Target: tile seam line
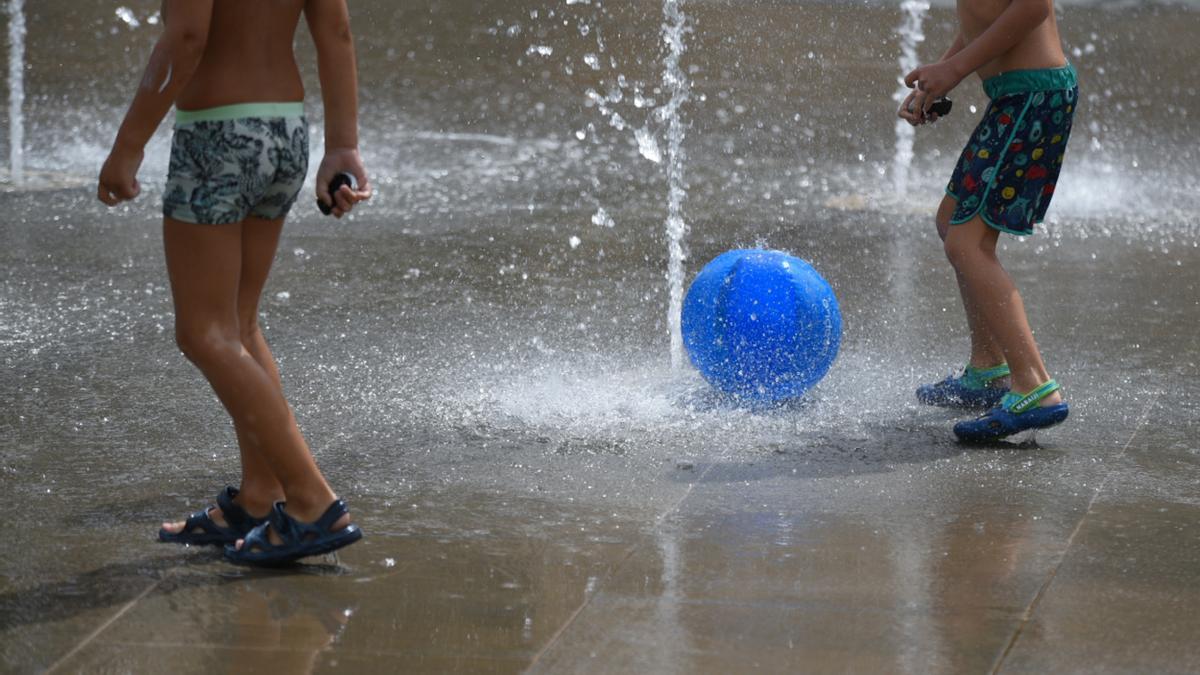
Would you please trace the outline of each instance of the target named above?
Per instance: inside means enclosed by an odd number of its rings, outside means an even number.
[[[169,573],[156,580],[148,586],[113,615],[94,630],[76,645],[47,668],[45,674],[49,675],[59,669],[135,606],[140,601],[165,581],[171,575]]]
[[[1019,640],[1025,627],[1032,618],[1042,599],[1051,587],[1073,544],[1076,537],[1092,512],[1094,505],[1112,477],[1113,471],[1109,471],[1102,480],[1089,501],[1086,510],[1071,533],[1061,554],[1027,607],[1008,642],[993,668],[989,671],[991,675],[998,675],[1003,668],[1007,659]],[[1144,426],[1160,395],[1156,392],[1146,406],[1131,435],[1114,460],[1122,459],[1133,441]]]
[[[583,601],[571,614],[555,632],[543,647],[536,652],[524,672],[528,672],[534,668],[542,657],[556,644],[567,629],[571,626],[599,592],[603,584],[586,596]],[[710,464],[689,486],[674,504],[655,519],[654,524],[654,530],[658,530],[667,517],[678,510],[690,495],[696,485],[704,478],[714,465]],[[639,549],[639,545],[633,545],[605,577],[605,581],[611,578]]]

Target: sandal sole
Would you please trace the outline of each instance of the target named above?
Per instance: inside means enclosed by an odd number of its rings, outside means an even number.
[[[363,535],[356,525],[351,524],[341,532],[343,536],[299,549],[284,555],[268,557],[242,557],[239,551],[231,548],[232,544],[225,546],[225,558],[231,562],[239,564],[263,567],[275,567],[288,565],[296,562],[304,558],[330,553],[362,539]]]

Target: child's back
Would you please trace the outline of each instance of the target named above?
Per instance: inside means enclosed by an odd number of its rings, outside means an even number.
[[[304,89],[293,51],[294,36],[306,2],[302,0],[215,0],[206,45],[199,66],[177,100],[179,109],[192,110],[253,101],[298,101],[303,99]]]

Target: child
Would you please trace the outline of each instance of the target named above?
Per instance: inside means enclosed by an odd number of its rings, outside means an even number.
[[[343,501],[337,498],[318,469],[282,391],[278,370],[257,323],[258,305],[286,216],[304,183],[308,159],[307,125],[303,109],[304,89],[291,47],[302,13],[316,45],[325,112],[326,153],[316,175],[318,196],[339,218],[371,194],[358,150],[356,61],[345,0],[277,0],[269,3],[234,0],[163,0],[164,33],[153,50],[146,71],[99,177],[99,199],[110,206],[135,198],[141,190],[136,177],[145,144],[173,103],[177,113],[164,205],[164,247],[176,313],[176,339],[183,353],[201,370],[233,420],[240,451],[242,474],[240,489],[228,487],[217,496],[217,505],[191,515],[185,522],[164,523],[158,537],[164,542],[225,545],[225,556],[237,562],[270,565],[334,550],[362,538]],[[339,171],[355,175],[359,189],[344,186],[331,196],[326,186]]]
[[[901,106],[898,115],[915,126],[938,119],[929,108],[969,74],[977,72],[991,101],[958,162],[936,216],[938,231],[956,274],[971,335],[971,355],[963,375],[917,389],[918,400],[926,404],[953,407],[996,406],[980,418],[956,424],[953,432],[965,441],[990,441],[1025,430],[1052,426],[1066,419],[1069,408],[1042,361],[1027,320],[1020,294],[996,257],[996,244],[1001,231],[1026,237],[1043,218],[1054,191],[1078,98],[1075,69],[1066,62],[1058,33],[1052,0],[957,0],[960,31],[939,62],[917,68],[904,78],[907,85],[915,88]]]

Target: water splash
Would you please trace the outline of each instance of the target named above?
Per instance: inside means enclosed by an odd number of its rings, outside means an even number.
[[[24,182],[24,123],[23,108],[25,96],[24,91],[24,61],[26,26],[23,6],[25,0],[10,0],[8,5],[9,15],[9,102],[10,180],[15,186]]]
[[[904,76],[921,65],[917,53],[917,46],[924,41],[923,23],[930,6],[929,2],[922,0],[905,0],[900,4],[904,14],[897,31],[900,37],[901,50],[898,65],[900,73],[898,77],[898,88],[893,97],[897,104],[901,104],[911,91],[903,82]],[[893,185],[896,194],[901,195],[907,192],[909,176],[914,155],[914,129],[908,122],[897,118],[895,125],[896,139],[892,173]]]
[[[663,80],[664,89],[669,95],[668,101],[658,109],[658,115],[667,125],[667,146],[668,212],[666,227],[668,242],[668,289],[669,293],[668,322],[670,337],[670,355],[672,368],[677,369],[683,364],[683,346],[681,330],[681,314],[683,294],[683,281],[684,237],[688,229],[681,210],[687,193],[684,172],[686,156],[682,146],[686,128],[681,115],[681,108],[689,99],[690,87],[686,76],[680,67],[680,60],[686,48],[685,37],[689,30],[683,8],[684,0],[664,0],[663,8],[665,19],[662,30],[663,39],[669,48],[664,60]]]

